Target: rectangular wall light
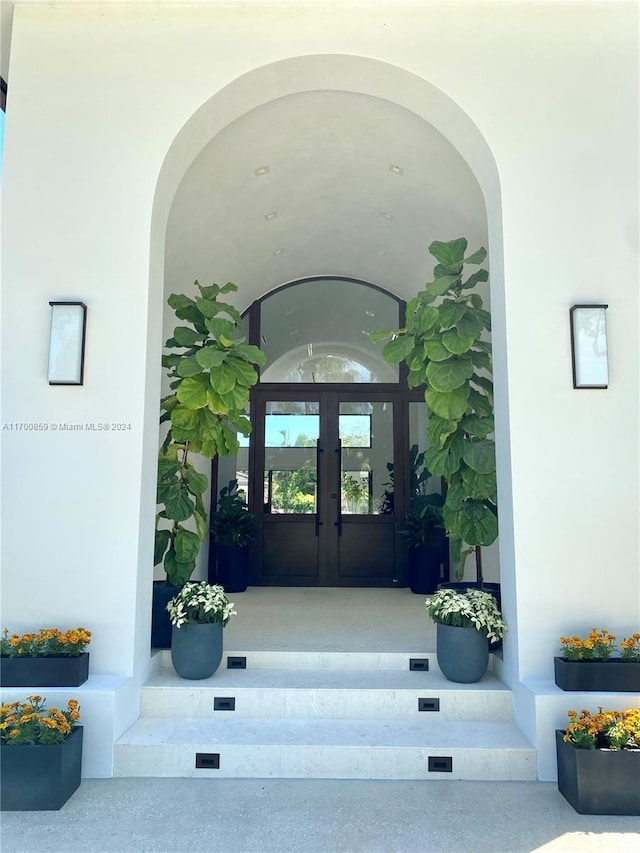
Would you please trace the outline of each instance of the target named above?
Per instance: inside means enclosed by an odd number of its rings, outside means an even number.
[[[51,309],[51,321],[48,380],[50,385],[83,385],[83,380],[86,321],[87,306],[81,302],[49,302]]]
[[[608,361],[605,311],[609,305],[595,304],[577,304],[570,308],[570,320],[572,355],[573,387],[577,389],[606,389],[608,385]]]

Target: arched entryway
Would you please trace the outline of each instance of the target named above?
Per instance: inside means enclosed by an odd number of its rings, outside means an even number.
[[[373,283],[402,301],[411,298],[431,275],[427,244],[465,234],[472,245],[487,245],[491,259],[492,301],[501,309],[501,233],[498,182],[490,151],[470,119],[447,96],[412,74],[377,61],[345,56],[313,56],[288,59],[248,73],[219,92],[189,121],[170,150],[157,192],[165,207],[164,293],[186,290],[194,279],[233,280],[240,286],[236,306],[244,311],[284,284],[303,279],[325,280],[336,277]],[[375,401],[360,388],[353,399],[324,398],[290,397],[288,401],[338,413],[332,419],[325,414],[321,428],[329,442],[339,436],[340,403],[369,405]],[[335,542],[330,542],[318,558],[318,582],[342,582],[335,570]],[[260,511],[270,502],[263,480],[270,466],[254,461],[253,508]],[[286,389],[279,387],[280,396],[264,397],[265,387],[256,391],[257,429],[265,434],[268,403],[286,404]],[[409,441],[406,426],[393,433],[394,465],[405,465]],[[325,524],[345,528],[345,520],[333,517],[330,499],[319,500],[321,541]],[[366,583],[402,583],[402,560],[396,558],[386,578],[368,576]],[[261,570],[259,582],[286,582],[287,576]],[[337,483],[336,468],[324,464],[317,470]],[[389,397],[382,403],[395,402],[393,418],[409,404],[405,397],[400,404]],[[290,583],[304,583],[308,574],[288,574]],[[501,341],[496,341],[496,365],[505,357]],[[246,329],[255,341],[256,326]],[[287,521],[272,520],[274,529]]]

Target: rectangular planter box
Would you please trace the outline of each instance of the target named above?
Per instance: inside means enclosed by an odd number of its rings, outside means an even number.
[[[640,692],[640,662],[627,662],[613,658],[608,661],[568,661],[561,657],[554,657],[555,682],[557,686],[566,691],[628,692]]]
[[[70,735],[63,743],[51,745],[34,745],[0,746],[0,807],[2,811],[59,810],[80,785],[83,736],[83,726],[75,726]]]
[[[22,687],[79,686],[87,680],[89,667],[89,653],[85,652],[75,657],[62,656],[58,657],[51,656],[47,657],[16,658],[5,656],[0,656],[0,687]]]
[[[576,748],[573,744],[563,741],[564,730],[556,730],[556,745],[559,791],[578,813],[585,814],[620,815],[640,815],[640,750],[593,750]]]

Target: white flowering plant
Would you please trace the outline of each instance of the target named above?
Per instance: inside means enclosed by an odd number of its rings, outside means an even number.
[[[438,590],[431,596],[427,597],[425,604],[426,610],[433,621],[456,627],[472,627],[481,632],[485,633],[489,641],[498,641],[509,628],[503,620],[495,598],[491,594],[480,589],[470,588],[463,592],[452,589],[443,588]]]
[[[177,595],[169,601],[166,608],[170,617],[171,624],[178,628],[185,624],[199,623],[222,622],[224,627],[231,617],[236,615],[234,604],[229,601],[221,585],[209,585],[206,581],[186,583]]]

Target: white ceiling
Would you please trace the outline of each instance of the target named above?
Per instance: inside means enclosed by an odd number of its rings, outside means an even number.
[[[166,291],[184,292],[196,278],[203,284],[233,280],[240,289],[237,302],[242,308],[278,285],[306,276],[325,275],[351,276],[377,284],[400,296],[410,297],[429,279],[433,261],[426,248],[433,241],[466,236],[472,248],[487,244],[484,200],[472,172],[454,148],[433,127],[414,114],[385,100],[346,92],[320,91],[280,98],[244,115],[211,140],[191,165],[177,191],[169,217],[166,244]]]

